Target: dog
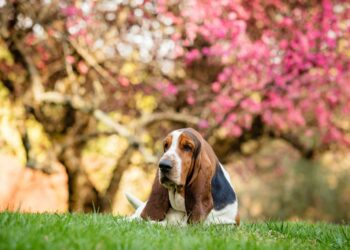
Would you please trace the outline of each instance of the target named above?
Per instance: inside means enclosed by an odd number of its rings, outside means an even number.
[[[136,209],[135,213],[129,219],[142,219],[150,221],[159,222],[163,224],[175,224],[182,225],[198,223],[211,224],[231,224],[240,225],[240,220],[238,210],[238,200],[228,173],[219,161],[212,148],[201,135],[200,133],[190,127],[173,131],[167,135],[163,142],[164,153],[159,161],[157,172],[153,184],[150,196],[147,202],[142,202],[130,194],[126,194],[127,199]]]

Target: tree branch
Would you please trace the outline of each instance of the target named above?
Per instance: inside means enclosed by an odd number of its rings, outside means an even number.
[[[233,107],[227,111],[219,122],[218,122],[213,126],[209,128],[204,136],[205,139],[209,139],[209,137],[211,137],[216,129],[222,126],[225,121],[226,121],[228,117],[232,112],[236,110],[236,109],[246,97],[247,96],[242,96]]]
[[[31,81],[31,85],[33,92],[33,96],[36,101],[38,97],[38,96],[45,91],[38,71],[35,66],[34,62],[31,59],[25,52],[23,48],[16,39],[13,39],[13,42],[16,48],[23,58],[25,63],[24,67],[28,70]]]
[[[276,132],[270,131],[269,133],[270,137],[274,138],[278,138],[282,139],[288,143],[293,147],[300,152],[303,157],[307,159],[312,159],[314,156],[316,152],[316,148],[312,148],[308,147],[296,136],[289,133],[287,134],[281,133],[283,134],[277,134]]]
[[[160,113],[153,113],[142,117],[137,121],[135,122],[134,126],[145,127],[149,126],[160,121],[164,121],[165,120],[175,122],[183,123],[187,124],[196,125],[200,122],[200,118],[191,115],[179,113],[172,112],[162,113],[164,112]]]
[[[119,85],[117,81],[112,77],[108,71],[107,71],[102,67],[100,65],[94,57],[86,50],[82,47],[75,41],[71,39],[67,39],[67,40],[78,54],[98,73],[101,77],[109,83],[114,84],[112,85],[117,86]]]
[[[123,151],[122,155],[118,161],[112,173],[112,176],[108,186],[105,193],[100,199],[101,208],[101,212],[111,212],[113,207],[114,202],[116,193],[119,187],[123,174],[128,167],[134,150],[132,146],[130,145]]]
[[[130,143],[139,145],[139,139],[134,136],[130,131],[128,128],[113,120],[105,113],[102,111],[98,109],[95,109],[93,112],[94,117],[105,125],[117,132],[120,136],[127,138]]]

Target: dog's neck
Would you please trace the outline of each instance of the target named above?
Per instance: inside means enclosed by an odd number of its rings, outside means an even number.
[[[185,198],[184,190],[183,188],[179,189],[173,188],[169,188],[168,191],[169,198],[171,206],[174,210],[180,211],[182,212],[186,212],[185,203]]]

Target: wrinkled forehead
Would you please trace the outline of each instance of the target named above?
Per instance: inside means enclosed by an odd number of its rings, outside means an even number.
[[[202,140],[202,137],[200,133],[194,129],[190,128],[185,128],[184,130],[183,128],[183,133],[187,135],[189,137],[193,139],[193,140],[200,141]]]
[[[179,138],[180,138],[183,133],[183,130],[181,129],[177,130],[175,130],[171,132],[164,138],[164,142],[172,143],[177,142]]]
[[[180,140],[193,141],[191,142],[197,143],[201,140],[201,136],[198,132],[193,129],[189,128],[184,128],[186,129],[181,129],[175,130],[171,132],[165,137],[164,141],[165,141],[169,143],[174,143],[179,141]]]

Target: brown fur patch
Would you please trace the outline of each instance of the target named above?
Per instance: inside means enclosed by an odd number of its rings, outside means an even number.
[[[179,139],[179,146],[177,150],[177,152],[180,157],[182,161],[181,172],[181,184],[182,182],[184,186],[185,185],[187,180],[188,174],[191,169],[195,159],[193,159],[193,155],[196,148],[196,144],[195,143],[186,133],[182,133]],[[186,147],[191,147],[191,151],[188,151],[184,149]]]
[[[163,141],[163,146],[164,152],[171,146],[172,142],[172,135],[168,135]]]
[[[211,180],[213,177],[215,171],[216,163],[217,159],[211,147],[203,138],[198,132],[193,129],[189,128],[184,130],[184,134],[187,134],[194,142],[199,150],[199,152],[193,151],[194,156],[193,161],[187,175],[187,182],[185,188],[185,205],[187,214],[189,218],[189,223],[197,223],[205,220],[213,207],[213,201],[211,193]]]
[[[168,191],[165,187],[160,184],[159,177],[159,170],[158,170],[153,184],[151,194],[149,200],[148,200],[146,205],[141,214],[142,219],[148,219],[158,221],[160,221],[164,219],[168,210],[170,206]]]

